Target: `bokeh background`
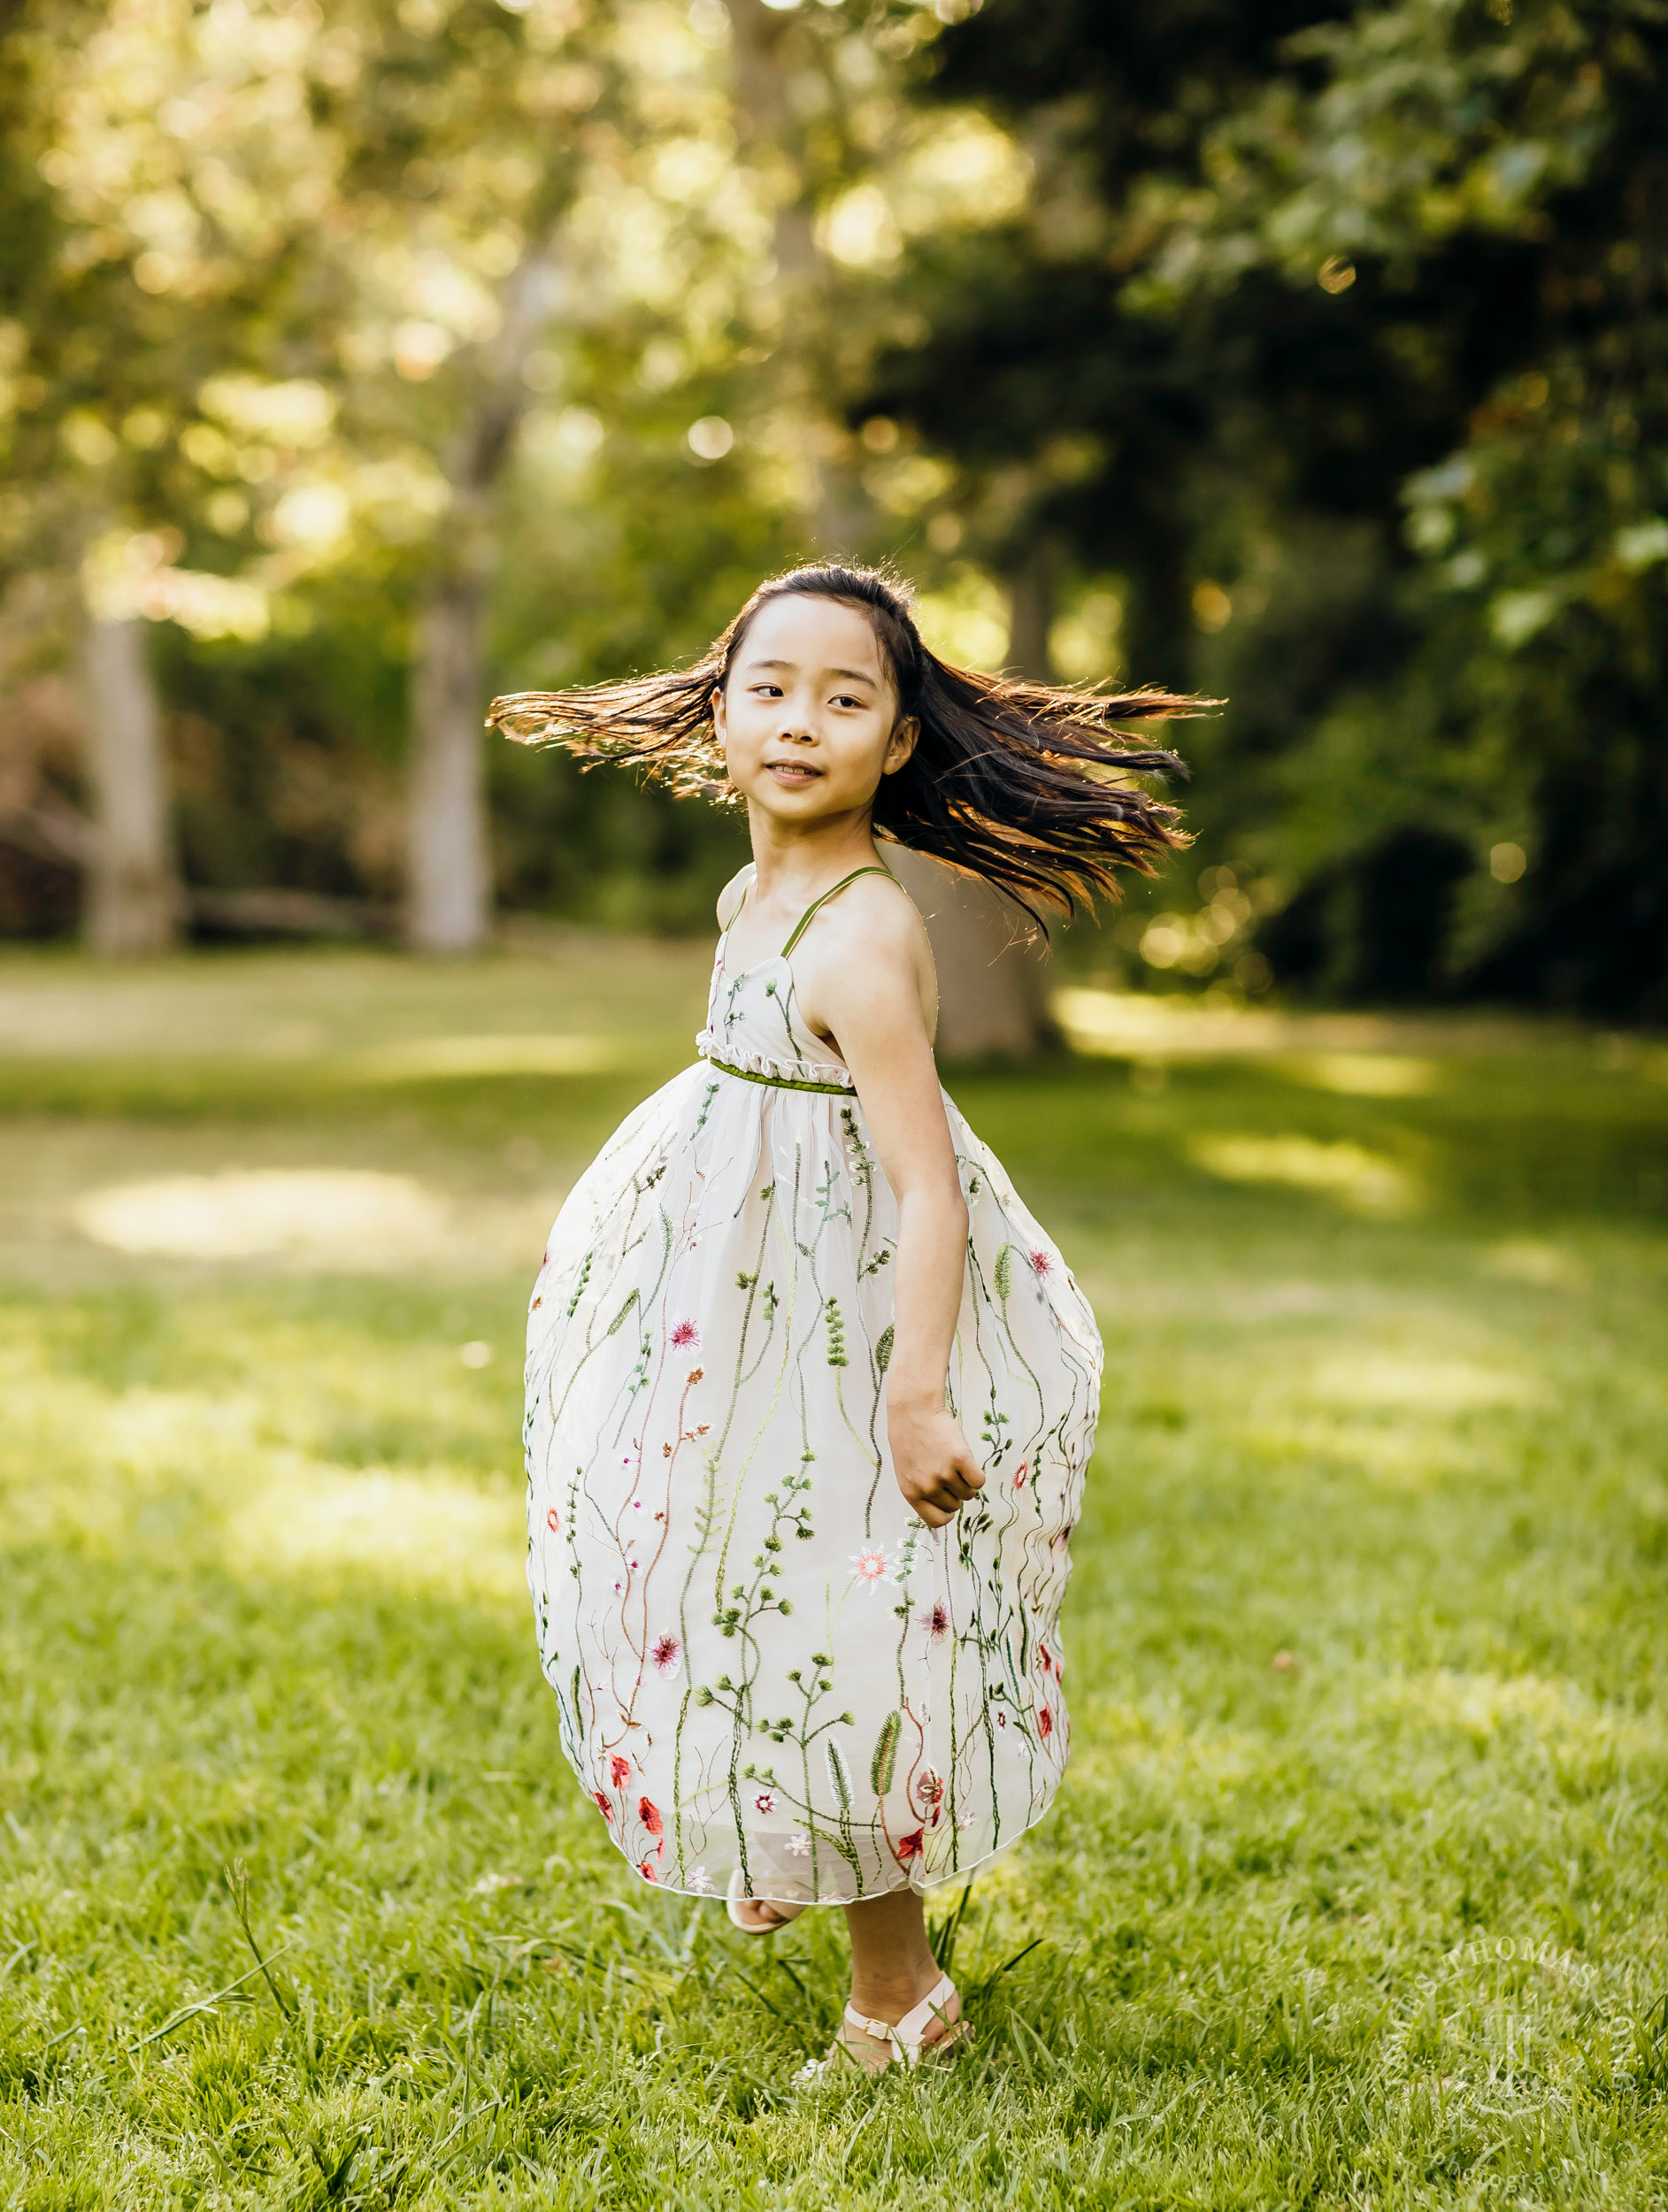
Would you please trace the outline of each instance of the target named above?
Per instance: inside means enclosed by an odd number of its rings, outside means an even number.
[[[1365,0],[1358,5],[905,0],[12,0],[0,26],[0,2203],[12,2212],[201,2208],[881,2208],[1668,2207],[1668,20],[1658,0]],[[549,1220],[607,1132],[691,1056],[735,818],[483,737],[495,691],[600,679],[695,654],[767,570],[829,549],[895,561],[941,649],[985,667],[1198,688],[1228,703],[1185,728],[1192,850],[1037,958],[972,894],[925,881],[944,988],[946,1079],[1061,1243],[1103,1321],[1108,1386],[1066,1622],[1073,1762],[1051,1820],[932,1920],[979,2037],[942,2075],[798,2094],[791,2073],[832,2034],[844,1984],[839,1926],[814,1915],[765,1946],[630,1872],[564,1767],[522,1580],[519,1339]]]
[[[740,845],[734,820],[479,741],[479,703],[496,690],[590,680],[694,653],[766,570],[819,549],[893,558],[917,584],[940,646],[984,665],[1202,689],[1230,704],[1189,736],[1200,858],[1082,955],[1129,985],[1390,1000],[1468,997],[1660,1016],[1668,994],[1668,127],[1661,25],[1648,1],[1430,0],[1365,7],[871,0],[334,5],[35,3],[7,12],[1,278],[0,930],[133,948],[282,929],[404,932],[419,946],[480,942],[497,910],[671,932],[700,930]]]

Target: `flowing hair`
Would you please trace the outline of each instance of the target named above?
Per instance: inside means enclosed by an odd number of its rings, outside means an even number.
[[[522,744],[559,744],[589,767],[611,760],[634,764],[682,794],[733,801],[713,726],[711,697],[724,688],[751,623],[763,606],[787,595],[829,598],[863,611],[870,620],[903,717],[917,718],[920,735],[907,764],[882,778],[872,805],[876,833],[995,883],[1040,924],[1034,900],[1070,913],[1098,894],[1118,897],[1117,869],[1154,874],[1157,858],[1188,843],[1176,809],[1147,795],[1134,779],[1188,773],[1175,753],[1137,748],[1117,736],[1117,726],[1188,714],[1219,703],[1148,688],[1120,694],[1054,686],[957,668],[935,657],[920,638],[908,588],[878,569],[827,565],[801,567],[763,583],[704,655],[691,667],[565,691],[518,693],[494,701],[487,723]]]

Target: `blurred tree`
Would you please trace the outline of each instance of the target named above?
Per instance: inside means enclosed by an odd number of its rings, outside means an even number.
[[[867,403],[912,421],[990,497],[1015,471],[1054,470],[1055,485],[1024,508],[1088,572],[1122,580],[1131,671],[1230,692],[1230,715],[1190,734],[1203,841],[1250,865],[1293,919],[1264,926],[1276,964],[1349,990],[1487,989],[1642,1012],[1668,1003],[1668,763],[1664,755],[1664,190],[1668,18],[1655,0],[1563,7],[1551,0],[1424,1],[1374,8],[1165,6],[1136,12],[1068,0],[1040,25],[1012,0],[996,0],[923,49],[928,96],[985,101],[1031,152],[1038,180],[1024,220],[967,242],[926,241],[903,277],[931,310],[926,342],[880,358]],[[1434,928],[1433,958],[1399,961],[1385,935]],[[1209,972],[1221,949],[1201,933],[1194,972]],[[1167,965],[1178,931],[1143,939]]]

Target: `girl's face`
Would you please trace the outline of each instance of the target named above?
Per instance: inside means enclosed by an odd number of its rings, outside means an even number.
[[[882,776],[902,768],[913,750],[919,726],[913,718],[897,718],[898,700],[868,617],[853,606],[822,597],[788,594],[765,603],[746,631],[724,688],[713,694],[714,723],[731,781],[748,802],[782,824],[809,824],[869,807]]]

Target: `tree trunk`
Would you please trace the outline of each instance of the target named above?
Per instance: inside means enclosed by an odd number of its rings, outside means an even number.
[[[474,577],[450,572],[434,585],[419,616],[418,653],[412,687],[413,749],[411,774],[408,856],[408,938],[417,950],[457,954],[483,943],[489,929],[490,890],[482,761],[483,688],[479,638],[483,591]]]
[[[1034,928],[1027,916],[982,879],[967,876],[922,853],[888,843],[882,849],[887,864],[923,911],[937,972],[940,997],[936,1051],[945,1060],[991,1057],[1025,1059],[1058,1039],[1049,1007],[1049,979],[1044,944],[1026,941]]]
[[[491,931],[492,887],[485,800],[484,745],[485,685],[481,636],[493,554],[493,494],[511,451],[526,403],[527,358],[558,296],[561,280],[549,250],[542,246],[527,254],[506,287],[500,329],[480,351],[474,399],[448,455],[452,501],[445,520],[446,543],[419,611],[411,695],[412,750],[408,798],[406,937],[414,949],[454,955],[480,947]]]
[[[1049,637],[1056,612],[1057,560],[1054,548],[1043,538],[1034,537],[1005,576],[1011,610],[1006,664],[1011,671],[1039,683],[1053,681]]]
[[[1049,1009],[1047,947],[1024,912],[986,882],[963,875],[925,856],[888,848],[887,858],[924,911],[941,988],[937,1049],[945,1059],[996,1056],[1022,1059],[1058,1041]],[[1008,576],[1011,615],[1007,663],[1015,672],[1044,682],[1050,679],[1048,639],[1054,615],[1056,563],[1052,547],[1036,538]]]
[[[83,666],[88,704],[87,755],[95,833],[89,847],[83,928],[90,949],[107,958],[163,953],[177,942],[184,903],[168,822],[167,779],[158,709],[140,618],[90,616],[84,637]]]

